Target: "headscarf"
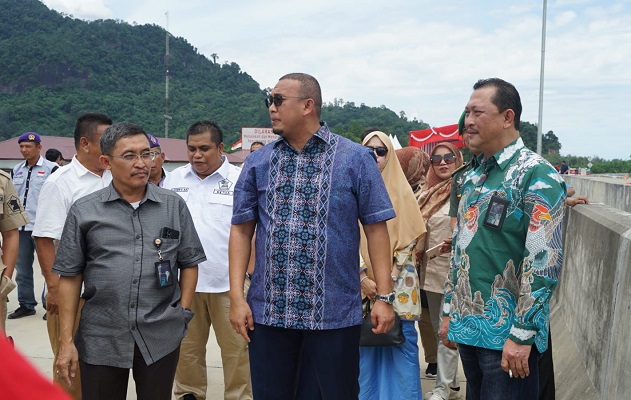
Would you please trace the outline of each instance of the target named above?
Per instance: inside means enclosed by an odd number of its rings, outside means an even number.
[[[425,226],[414,194],[404,174],[391,141],[384,132],[376,131],[367,135],[362,144],[366,144],[372,137],[377,136],[388,149],[384,167],[381,174],[397,217],[387,221],[387,225],[390,241],[391,253],[394,257],[395,252],[405,248],[425,233]],[[360,252],[368,268],[368,276],[373,279],[372,267],[370,262],[366,238],[362,228],[361,233]]]
[[[452,181],[451,177],[444,180],[440,179],[436,174],[433,167],[429,169],[427,181],[421,190],[418,196],[418,202],[425,224],[430,218],[436,212],[449,200],[451,189]],[[437,149],[442,146],[447,148],[456,155],[455,169],[458,169],[463,163],[463,158],[461,152],[452,144],[448,142],[442,142],[433,148],[431,155],[434,155]]]
[[[396,150],[396,154],[406,178],[414,193],[417,193],[425,183],[427,174],[431,166],[429,159],[429,155],[417,147],[409,146]]]

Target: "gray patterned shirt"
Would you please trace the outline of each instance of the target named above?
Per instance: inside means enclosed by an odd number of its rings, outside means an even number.
[[[179,268],[193,267],[206,259],[187,206],[178,194],[149,184],[144,198],[137,209],[121,198],[112,185],[77,200],[70,208],[52,271],[63,276],[83,275],[85,303],[75,340],[80,359],[86,363],[123,368],[132,368],[135,343],[148,366],[173,351],[179,346],[193,313],[180,306],[181,293],[177,280]],[[164,227],[179,231],[179,239],[163,239],[160,248],[163,259],[170,261],[174,284],[160,289],[155,263],[159,261],[158,250],[154,241],[159,238]]]

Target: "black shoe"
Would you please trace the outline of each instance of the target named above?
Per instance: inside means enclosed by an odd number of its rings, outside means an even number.
[[[22,306],[21,306],[8,316],[8,319],[16,319],[21,318],[27,316],[33,315],[36,313],[34,309],[28,309]]]
[[[189,394],[184,395],[182,398],[184,400],[197,400],[194,395],[189,393]]]
[[[42,318],[45,322],[47,319],[47,313],[46,311]]]
[[[426,377],[427,377],[431,379],[435,379],[437,375],[437,363],[429,363],[425,373]]]

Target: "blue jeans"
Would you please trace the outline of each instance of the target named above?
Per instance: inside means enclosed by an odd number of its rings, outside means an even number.
[[[467,379],[466,400],[504,400],[508,399],[515,400],[538,400],[538,363],[539,353],[533,344],[528,362],[531,373],[525,378],[510,378],[509,374],[503,371],[500,365],[502,357],[502,351],[487,349],[459,344],[459,351],[465,375]]]
[[[33,265],[35,248],[34,241],[31,236],[32,232],[19,230],[19,247],[18,256],[16,264],[16,280],[19,305],[30,310],[34,310],[37,304],[34,292]]]

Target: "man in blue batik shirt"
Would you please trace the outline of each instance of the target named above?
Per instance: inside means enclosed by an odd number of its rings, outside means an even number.
[[[267,99],[273,130],[281,138],[249,156],[235,187],[234,208],[229,246],[231,314],[232,325],[249,342],[253,394],[256,399],[294,399],[302,384],[297,377],[303,360],[307,359],[324,398],[358,398],[359,336],[362,317],[358,270],[359,262],[359,220],[363,224],[375,270],[378,293],[372,315],[376,333],[387,332],[392,326],[394,317],[391,301],[393,296],[390,272],[392,262],[386,221],[395,215],[374,157],[368,149],[330,132],[327,126],[319,122],[322,101],[319,83],[309,75],[297,73],[282,76]],[[254,228],[257,232],[255,243],[256,263],[246,303],[243,290]]]

